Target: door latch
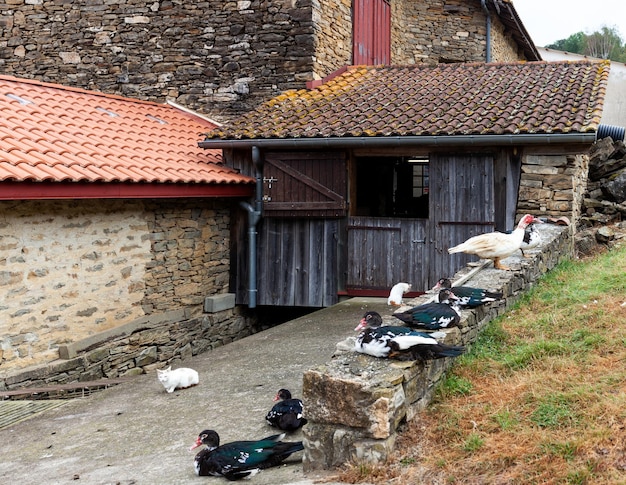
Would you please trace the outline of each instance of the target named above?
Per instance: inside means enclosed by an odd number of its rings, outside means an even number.
[[[270,178],[264,177],[263,180],[264,183],[268,183],[268,188],[271,189],[273,183],[278,181],[278,179],[273,177],[273,176],[268,177]]]

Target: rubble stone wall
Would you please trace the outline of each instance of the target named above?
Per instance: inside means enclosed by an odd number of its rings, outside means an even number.
[[[590,152],[589,175],[583,202],[583,223],[588,226],[612,222],[626,221],[626,148],[623,141],[614,141],[609,136],[595,143]]]
[[[204,312],[205,297],[228,292],[230,265],[230,202],[204,199],[155,201],[129,200],[55,201],[1,201],[0,209],[0,376],[4,377],[34,365],[46,365],[59,359],[59,348],[149,316],[153,318],[176,311],[177,318],[161,324],[160,334],[141,338],[154,343],[157,360],[167,360],[190,353],[183,347],[196,340],[195,349],[225,343],[250,333],[244,320],[231,309],[209,315]],[[131,360],[144,350],[143,344],[126,343],[110,351],[116,358],[97,369],[92,364],[77,372],[82,380],[87,375],[123,375],[132,365],[120,364],[121,354],[127,353],[126,360]]]
[[[528,154],[523,158],[516,220],[520,219],[525,213],[530,213],[536,216],[543,216],[555,218],[566,217],[573,223],[580,219],[583,200],[586,188],[589,164],[589,156],[585,154],[570,155],[554,154]]]
[[[260,102],[288,89],[304,87],[303,78],[311,79],[314,45],[311,21],[311,3],[307,0],[236,1],[194,2],[138,0],[129,1],[101,0],[88,1],[0,0],[0,72],[13,75],[129,97],[161,102],[172,99],[185,106],[211,115],[220,121],[251,109]]]
[[[430,0],[416,2],[391,2],[392,14],[392,63],[400,65],[425,63],[434,64],[441,62],[484,62],[486,58],[486,18],[479,2]],[[510,36],[506,36],[504,27],[494,15],[491,15],[491,50],[491,57],[493,62],[508,62],[524,59]]]
[[[303,429],[305,439],[304,466],[305,472],[336,467],[346,463],[383,462],[394,448],[400,424],[411,419],[431,401],[435,388],[445,375],[446,370],[454,363],[453,358],[425,362],[399,362],[376,358],[350,351],[338,354],[326,364],[306,371],[303,377],[303,400],[307,403],[306,412],[308,423]],[[543,241],[541,246],[531,253],[529,259],[519,257],[519,263],[512,263],[513,271],[496,270],[491,267],[481,271],[465,283],[469,286],[498,289],[504,293],[503,300],[472,310],[464,310],[459,327],[447,330],[446,344],[470,346],[488,322],[500,315],[518,300],[519,296],[536,282],[538,278],[563,260],[573,256],[573,238],[570,227],[542,223],[539,228]],[[408,305],[413,306],[426,302],[432,294],[409,301]],[[472,271],[468,266],[455,275],[454,280]],[[386,323],[397,324],[391,315]]]
[[[304,88],[307,81],[324,78],[343,66],[352,64],[352,10],[350,1],[270,0],[264,3],[253,0],[205,2],[185,2],[166,0],[94,1],[0,0],[0,73],[146,100],[161,102],[171,99],[186,107],[209,115],[218,121],[226,121],[253,109],[259,104],[287,90]],[[392,1],[392,63],[399,64],[450,62],[481,62],[485,61],[486,33],[485,17],[479,2],[431,0],[412,2]],[[492,49],[494,62],[520,59],[513,44],[494,14]]]
[[[84,382],[107,378],[125,377],[150,372],[214,348],[244,337],[252,333],[249,319],[235,308],[192,317],[188,309],[181,309],[139,318],[112,329],[60,347],[65,357],[26,368],[0,374],[0,391],[22,389],[30,387],[42,387],[79,381]]]

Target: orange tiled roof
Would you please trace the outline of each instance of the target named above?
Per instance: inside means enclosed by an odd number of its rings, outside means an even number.
[[[225,184],[245,184],[254,182],[252,178],[245,176],[222,164],[221,150],[204,150],[197,146],[204,133],[216,127],[215,123],[170,105],[142,101],[9,76],[0,76],[0,182],[99,182]]]
[[[579,133],[596,131],[600,121],[609,67],[609,62],[542,62],[442,64],[434,67],[422,66],[354,66],[315,89],[288,91],[227,125],[207,133],[207,139],[234,140],[257,139],[412,136],[431,135],[439,136],[562,133]]]

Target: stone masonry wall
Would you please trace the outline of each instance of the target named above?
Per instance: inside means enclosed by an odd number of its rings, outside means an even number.
[[[471,2],[460,0],[453,1],[427,0],[418,2],[392,2],[392,63],[397,64],[416,64],[424,62],[431,64],[442,62],[484,62],[486,58],[486,18],[479,1]],[[492,14],[492,58],[494,62],[510,61],[522,59],[511,39],[504,36],[502,24]]]
[[[400,362],[377,358],[354,352],[352,342],[342,342],[332,360],[321,366],[310,369],[303,375],[303,399],[307,404],[305,413],[309,423],[303,428],[305,448],[303,462],[305,472],[343,466],[347,463],[355,464],[384,462],[394,448],[400,425],[404,422],[413,419],[431,400],[436,387],[454,361],[449,358],[424,363],[417,361]],[[497,302],[472,310],[464,310],[459,326],[447,330],[446,344],[470,346],[488,322],[500,315],[516,301],[526,289],[534,285],[537,279],[562,260],[573,256],[573,239],[569,227],[542,224],[537,226],[542,236],[542,246],[532,253],[529,259],[518,257],[518,262],[510,262],[513,271],[496,270],[491,266],[483,270],[463,284],[470,286],[499,289],[505,296]],[[395,312],[429,301],[433,295],[425,295],[409,301]],[[390,315],[382,317],[387,324],[397,324],[397,319]],[[472,271],[468,266],[455,275],[454,280]]]
[[[580,219],[581,209],[587,182],[589,162],[588,154],[568,155],[542,155],[529,154],[524,156],[522,164],[522,171],[518,199],[517,220],[524,214],[529,213],[538,216],[559,217],[566,216],[574,223]]]
[[[352,64],[352,0],[322,0],[313,3],[313,25],[315,33],[315,61],[313,79],[322,79],[345,65]]]
[[[193,318],[187,308],[143,317],[67,345],[59,346],[62,357],[52,361],[0,374],[0,391],[19,390],[30,387],[42,387],[79,381],[84,382],[107,378],[125,377],[150,372],[184,360],[190,357],[252,334],[251,320],[231,305]],[[234,304],[234,294],[222,296],[225,300],[231,299]]]
[[[73,0],[58,2],[47,0],[0,0],[0,73],[159,102],[171,99],[186,107],[205,113],[219,121],[226,121],[289,89],[304,88],[307,81],[324,78],[341,67],[352,63],[351,0],[272,0],[261,2],[257,0],[184,2],[176,0],[92,0],[88,2]],[[485,17],[479,2],[431,0],[416,2],[392,1],[392,64],[405,64],[470,61],[485,61]],[[503,36],[501,24],[493,17],[493,60],[517,60],[511,41]]]
[[[527,59],[524,54],[518,47],[516,43],[510,34],[507,34],[505,26],[492,16],[491,19],[491,62],[514,62]]]
[[[0,354],[0,374],[4,375],[34,365],[46,364],[59,358],[59,348],[148,316],[156,317],[174,311],[184,311],[184,319],[206,327],[202,331],[210,333],[216,316],[207,317],[203,312],[205,297],[227,293],[229,280],[229,237],[230,203],[216,200],[172,200],[152,201],[130,200],[86,200],[80,201],[0,201]],[[218,319],[231,319],[241,328],[240,318],[230,310]],[[169,346],[180,346],[180,342],[172,341]],[[217,336],[216,341],[233,338]],[[163,352],[165,358],[172,358],[169,352]]]
[[[310,79],[313,65],[313,42],[310,0],[271,0],[263,3],[256,0],[183,2],[176,0],[94,0],[88,1],[0,0],[0,73],[155,101],[173,99],[186,107],[210,114],[219,120],[250,110],[258,103],[288,89],[305,86],[303,79]]]

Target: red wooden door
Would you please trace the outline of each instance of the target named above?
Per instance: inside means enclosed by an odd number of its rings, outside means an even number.
[[[353,65],[389,65],[391,60],[391,15],[390,4],[388,0],[354,0],[353,5]]]

